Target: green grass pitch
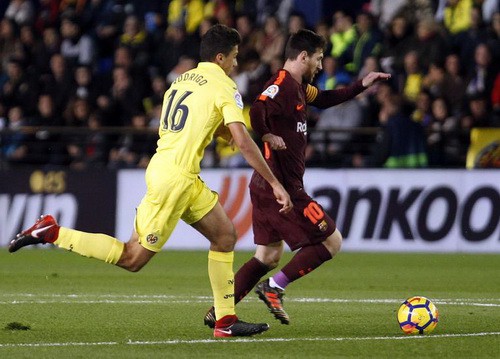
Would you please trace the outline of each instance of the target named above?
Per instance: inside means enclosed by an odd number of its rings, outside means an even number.
[[[212,303],[207,271],[207,252],[166,251],[159,253],[140,273],[129,273],[117,267],[60,250],[50,249],[25,249],[10,255],[5,248],[0,248],[0,358],[338,358],[500,358],[500,255],[340,253],[337,258],[287,288],[285,307],[291,318],[291,325],[285,326],[275,320],[253,292],[236,307],[242,320],[267,322],[272,326],[268,332],[251,338],[214,339],[211,330],[203,326],[203,315]],[[425,336],[405,336],[396,322],[396,312],[402,300],[414,295],[422,295],[433,299],[440,313],[439,322],[434,332]],[[236,252],[235,270],[251,256],[251,252]],[[286,252],[283,263],[292,255]]]

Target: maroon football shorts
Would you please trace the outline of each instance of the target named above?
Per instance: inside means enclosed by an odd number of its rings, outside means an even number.
[[[251,190],[250,193],[253,210],[252,217],[254,237],[254,243],[260,245],[266,245],[283,240],[293,250],[313,244],[321,243],[335,231],[336,225],[334,221],[323,209],[321,205],[314,200],[304,191],[299,191],[292,199],[294,206],[291,212],[287,214],[283,214],[279,212],[282,206],[274,199],[265,194]]]

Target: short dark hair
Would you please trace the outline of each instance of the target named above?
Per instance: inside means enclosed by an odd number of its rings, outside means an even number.
[[[241,38],[238,32],[234,29],[221,24],[218,24],[211,27],[202,38],[200,46],[200,57],[201,61],[213,61],[218,54],[221,53],[227,56],[235,46],[241,44]]]
[[[315,53],[319,49],[324,49],[326,45],[326,41],[324,37],[313,32],[313,31],[305,29],[301,29],[290,36],[286,45],[285,54],[285,58],[292,60],[296,58],[302,51],[306,51],[309,56]]]

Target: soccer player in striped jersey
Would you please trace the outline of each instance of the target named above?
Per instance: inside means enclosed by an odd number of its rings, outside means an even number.
[[[322,68],[323,50],[325,46],[324,38],[308,30],[300,30],[296,33],[291,35],[287,43],[285,53],[286,60],[283,69],[279,70],[267,83],[264,90],[254,103],[250,111],[252,127],[264,144],[264,157],[275,175],[283,184],[290,195],[294,204],[292,211],[287,214],[279,213],[271,188],[259,173],[254,172],[250,185],[250,192],[253,209],[253,221],[254,241],[257,246],[255,255],[239,269],[235,276],[235,301],[239,303],[256,285],[256,292],[260,299],[264,301],[271,313],[283,324],[289,324],[289,317],[283,308],[282,299],[286,287],[294,281],[306,275],[337,254],[341,247],[342,237],[333,219],[323,210],[322,206],[304,191],[303,177],[305,170],[305,151],[307,143],[307,118],[306,107],[310,105],[320,108],[327,108],[351,99],[376,82],[390,79],[389,73],[372,72],[346,88],[322,91],[310,84],[314,77]],[[297,252],[289,262],[274,276],[259,283],[260,279],[271,270],[277,267],[284,251],[284,243]],[[205,325],[214,326],[213,309],[205,315]]]

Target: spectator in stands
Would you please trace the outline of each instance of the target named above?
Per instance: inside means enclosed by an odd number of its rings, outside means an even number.
[[[29,24],[33,24],[35,17],[35,8],[30,0],[11,0],[4,14],[5,18],[13,20],[18,26]]]
[[[8,111],[7,120],[7,128],[13,132],[4,136],[1,148],[2,156],[10,165],[15,165],[23,162],[27,160],[28,152],[28,148],[27,144],[28,136],[19,131],[20,127],[26,125],[21,106],[14,106]]]
[[[249,51],[256,51],[258,44],[262,41],[263,33],[261,29],[256,27],[254,22],[250,15],[243,13],[236,18],[236,28],[240,34],[242,41],[239,47],[239,56],[244,59]]]
[[[30,76],[28,76],[25,70],[23,60],[14,57],[9,59],[7,66],[6,76],[6,80],[0,90],[0,99],[8,108],[16,106],[21,106],[25,115],[29,116],[35,113],[36,105],[36,101],[38,94],[38,90],[36,80]]]
[[[445,28],[451,37],[453,42],[459,39],[457,35],[466,31],[470,28],[471,24],[471,11],[473,4],[473,0],[447,0],[445,7],[443,11],[443,21]]]
[[[86,98],[76,97],[70,100],[63,115],[64,117],[64,122],[66,126],[75,127],[88,127],[88,119],[90,115],[91,111],[91,107],[89,102]]]
[[[356,28],[356,38],[349,46],[344,53],[342,57],[345,69],[352,74],[357,75],[363,65],[366,58],[370,56],[379,56],[382,48],[382,34],[375,23],[372,15],[369,12],[363,11],[356,16],[355,30]]]
[[[498,71],[498,64],[493,64],[490,50],[487,45],[483,43],[477,46],[474,53],[474,66],[469,69],[469,73],[467,74],[466,87],[466,94],[470,96],[491,94],[493,86],[493,82]]]
[[[0,20],[0,72],[6,71],[8,62],[8,60],[14,56],[16,50],[16,46],[19,40],[18,40],[16,32],[16,27],[14,21],[4,17],[4,18]]]
[[[229,1],[225,0],[208,0],[205,5],[204,12],[204,17],[212,17],[216,19],[217,23],[219,23],[230,27],[234,27],[234,20],[231,8],[229,4]]]
[[[87,100],[82,98],[73,98],[69,102],[64,114],[64,118],[66,126],[77,127],[84,129],[88,129],[88,123],[91,112],[90,106]],[[85,141],[87,137],[86,134],[75,132],[65,136],[66,149],[68,154],[68,162],[71,169],[83,169],[81,164],[84,160],[85,153],[84,149],[86,145]]]
[[[384,31],[389,27],[390,27],[393,20],[407,3],[407,0],[371,0],[369,3],[369,9],[371,13],[375,16],[378,21],[379,26],[382,31]]]
[[[422,80],[422,88],[430,93],[434,97],[445,96],[444,90],[445,92],[444,84],[445,86],[445,75],[446,73],[443,65],[435,62],[431,63],[427,72],[424,76]]]
[[[446,57],[445,64],[445,82],[443,91],[450,107],[449,109],[451,114],[456,115],[462,110],[465,91],[465,82],[462,73],[462,68],[459,56],[456,54],[451,54]]]
[[[467,105],[466,110],[464,114],[461,119],[461,127],[466,130],[469,130],[476,127],[490,127],[492,123],[492,115],[490,111],[489,113],[488,99],[485,94],[479,93],[475,93],[467,97]]]
[[[205,5],[203,0],[171,0],[168,7],[168,26],[184,27],[187,33],[188,34],[194,34],[204,17],[204,7]]]
[[[493,63],[500,63],[500,12],[497,12],[492,15],[491,25],[488,28],[488,34],[487,43],[489,47],[492,51]]]
[[[192,38],[187,37],[184,27],[180,25],[170,25],[165,32],[165,36],[162,42],[158,46],[153,56],[153,65],[158,73],[163,76],[166,77],[171,70],[177,65],[181,56],[187,56],[193,58],[198,58],[198,46],[193,42]]]
[[[450,114],[448,105],[444,97],[438,97],[431,103],[431,122],[428,133],[427,141],[429,160],[429,166],[442,168],[451,167],[463,167],[464,163],[460,161],[461,146],[459,134],[459,123],[457,117]]]
[[[51,95],[47,93],[41,93],[38,99],[37,106],[37,115],[33,117],[29,124],[33,126],[46,126],[50,127],[55,126],[62,126],[65,124],[63,119],[60,115],[60,113],[56,111],[54,101]]]
[[[416,122],[420,123],[426,129],[431,123],[432,116],[431,113],[431,109],[432,97],[428,90],[422,89],[417,96],[416,100],[414,104],[414,107],[410,105],[409,108],[412,108],[413,110],[411,113],[411,119]]]
[[[262,61],[269,64],[274,57],[278,56],[282,56],[285,46],[286,40],[286,36],[283,31],[282,27],[277,17],[273,16],[269,16],[265,21],[264,28],[264,35],[260,42],[257,45],[256,49],[259,53]]]
[[[70,168],[75,170],[94,169],[101,169],[105,168],[107,162],[109,142],[106,134],[98,131],[102,125],[102,118],[98,112],[93,112],[89,114],[87,126],[91,132],[82,135],[80,144],[76,143],[71,144]]]
[[[404,73],[400,75],[399,86],[400,91],[403,92],[404,100],[411,103],[415,103],[419,94],[421,90],[423,78],[423,72],[420,67],[418,55],[416,51],[409,51],[404,57]]]
[[[75,68],[74,73],[74,83],[71,88],[71,93],[70,97],[76,97],[88,100],[91,106],[95,107],[97,99],[100,95],[100,91],[99,84],[94,79],[93,70],[88,66],[84,65],[80,65]]]
[[[170,72],[168,73],[166,78],[168,86],[183,73],[196,67],[196,63],[195,59],[187,57],[188,56],[181,56],[178,62]]]
[[[315,82],[318,88],[322,90],[331,90],[335,88],[338,83],[349,83],[351,80],[351,76],[347,72],[342,69],[338,67],[337,59],[331,56],[325,56],[322,64],[323,68],[316,78]]]
[[[327,56],[327,55],[331,55],[332,51],[332,43],[330,40],[330,27],[327,21],[325,20],[320,20],[314,24],[314,31],[319,35],[324,37],[327,41],[324,51],[324,55]]]
[[[147,69],[150,61],[150,53],[152,49],[152,44],[148,34],[145,29],[142,21],[135,15],[128,15],[125,20],[122,33],[119,38],[119,46],[129,48],[130,50],[134,65],[139,68]]]
[[[152,79],[151,84],[151,92],[148,97],[143,98],[143,105],[146,113],[150,118],[155,107],[162,104],[164,94],[168,87],[165,77],[159,75],[155,75]]]
[[[459,135],[460,143],[460,152],[458,156],[461,163],[463,164],[462,167],[465,167],[467,152],[467,150],[470,144],[470,132],[473,128],[480,127],[491,127],[492,123],[494,119],[492,114],[489,110],[487,97],[482,94],[478,93],[466,96],[465,105],[465,109],[459,120],[460,124],[460,131]]]
[[[126,14],[124,5],[121,1],[113,0],[93,0],[88,2],[82,17],[86,27],[94,40],[98,70],[99,73],[111,73],[112,61],[114,53]]]
[[[72,74],[66,66],[66,59],[59,53],[54,53],[50,59],[50,73],[42,75],[41,80],[42,88],[42,92],[49,93],[53,98],[55,105],[55,112],[62,113],[66,107],[71,92],[72,80]]]
[[[33,61],[38,73],[42,75],[49,74],[50,72],[50,60],[53,55],[60,53],[60,36],[56,28],[52,27],[48,27],[43,30],[42,36],[42,40],[39,48]]]
[[[134,60],[132,51],[129,47],[125,46],[118,46],[115,50],[113,61],[113,68],[121,67],[129,74],[138,97],[143,98],[148,94],[151,86],[149,72],[147,67],[137,64]]]
[[[378,127],[382,125],[379,122],[379,114],[382,108],[394,97],[395,91],[392,86],[390,82],[381,82],[378,87],[378,91],[372,96],[368,96],[367,101],[368,99],[365,109],[366,118],[363,125],[370,127]]]
[[[410,168],[418,168],[427,167],[428,163],[426,148],[426,136],[422,126],[418,123],[410,119],[409,115],[402,109],[401,101],[398,97],[394,96],[389,100],[384,103],[379,114],[379,121],[382,125],[383,131],[381,135],[377,137],[377,141],[372,152],[372,156],[365,158],[363,165],[367,167]]]
[[[289,17],[287,25],[287,31],[288,35],[295,33],[299,30],[302,29],[306,28],[306,22],[304,16],[300,13],[296,12],[292,12]]]
[[[421,0],[415,1],[406,1],[406,3],[400,10],[400,14],[406,18],[410,24],[418,24],[421,20],[434,18],[435,12],[435,0]]]
[[[244,57],[240,57],[239,64],[237,69],[238,73],[233,76],[233,80],[234,80],[242,97],[244,104],[252,104],[255,99],[262,91],[262,89],[270,74],[270,69],[269,65],[265,64],[260,61],[260,55],[254,50],[246,53]]]
[[[496,0],[480,0],[478,1],[481,5],[482,11],[482,16],[485,22],[492,22],[494,18],[494,14],[500,12],[500,3]]]
[[[59,12],[59,0],[39,0],[39,6],[37,10],[34,25],[38,33],[42,33],[45,29],[49,28],[53,28],[58,25],[60,13]]]
[[[146,168],[148,163],[156,148],[156,141],[157,135],[152,131],[148,131],[148,117],[143,113],[137,113],[132,116],[132,125],[134,132],[125,134],[118,140],[118,146],[111,149],[109,155],[108,167],[113,169],[124,168]]]
[[[425,18],[417,22],[415,35],[409,43],[409,49],[416,52],[420,68],[426,73],[430,63],[443,63],[445,58],[450,51],[448,42],[446,40],[440,33],[438,24],[431,18]]]
[[[355,42],[357,38],[357,34],[351,17],[342,11],[336,11],[333,15],[333,25],[330,38],[330,42],[332,43],[331,55],[335,58],[340,60],[340,66],[343,67],[346,62],[344,59],[344,54],[349,47]]]
[[[75,15],[80,16],[83,12],[85,8],[86,0],[60,0],[60,10],[63,12],[70,11],[74,13]]]
[[[486,43],[488,36],[487,28],[484,24],[480,7],[474,5],[470,10],[470,25],[468,29],[457,34],[450,40],[452,45],[460,55],[462,64],[467,68],[473,66],[474,60],[474,52],[476,47],[481,43]]]
[[[113,69],[113,83],[111,88],[107,94],[105,94],[109,102],[108,112],[105,125],[118,126],[127,126],[131,125],[131,115],[137,112],[143,111],[142,104],[142,96],[137,92],[130,75],[126,69],[122,67],[117,67]]]
[[[67,164],[67,155],[63,135],[57,133],[53,133],[49,131],[38,132],[43,135],[39,135],[36,139],[38,151],[44,154],[45,157],[43,162],[50,165],[62,166]],[[47,127],[60,126],[64,126],[64,121],[58,112],[55,111],[54,101],[50,94],[43,93],[38,97],[37,108],[37,114],[29,121],[29,125]]]
[[[293,0],[256,0],[255,3],[255,10],[257,17],[257,24],[264,27],[267,19],[272,16],[276,17],[279,23],[286,24],[288,21],[289,16],[293,8]]]
[[[40,51],[41,47],[39,40],[39,38],[35,36],[34,30],[31,25],[22,25],[19,30],[19,42],[20,50],[23,55],[23,59],[27,66],[27,70],[35,70],[33,66],[34,59],[38,56],[38,52]]]
[[[390,23],[385,32],[381,54],[381,65],[383,70],[394,75],[402,72],[404,65],[403,57],[409,50],[409,43],[412,36],[413,36],[411,24],[409,24],[407,19],[403,16],[396,16]]]
[[[81,27],[80,20],[74,13],[70,12],[63,15],[61,22],[60,31],[62,36],[61,51],[62,56],[66,59],[69,67],[72,68],[79,64],[93,66],[95,59],[95,49],[93,41],[91,37],[83,33]]]

